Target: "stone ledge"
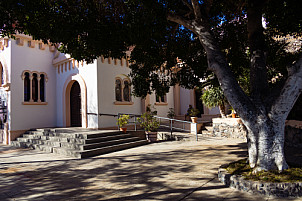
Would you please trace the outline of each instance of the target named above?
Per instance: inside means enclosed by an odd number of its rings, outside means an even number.
[[[279,197],[302,197],[302,182],[290,183],[277,183],[259,182],[257,181],[245,180],[242,176],[229,174],[226,170],[224,165],[219,168],[218,173],[218,179],[226,186],[234,188],[238,190],[261,195]]]

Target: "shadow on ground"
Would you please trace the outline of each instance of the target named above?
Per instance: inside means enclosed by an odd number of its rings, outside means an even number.
[[[217,196],[222,198],[226,194],[217,195],[207,193],[212,191],[227,190],[220,182],[216,182],[216,177],[218,167],[222,164],[234,161],[247,156],[246,146],[245,143],[241,143],[233,145],[201,145],[197,144],[187,145],[180,143],[176,145],[172,143],[160,143],[132,149],[87,159],[77,160],[44,160],[16,162],[6,162],[5,158],[5,154],[0,156],[0,187],[1,191],[0,196],[0,200],[20,199],[29,200],[140,200],[144,199],[165,200],[186,200],[187,198],[191,200],[202,200],[203,196],[207,200],[217,200]],[[31,154],[35,158],[35,153],[24,151],[17,151],[9,156],[13,157],[17,157],[23,154]],[[199,191],[198,195],[193,193]]]

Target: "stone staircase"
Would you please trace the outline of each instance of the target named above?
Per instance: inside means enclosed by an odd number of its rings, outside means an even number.
[[[141,134],[139,131],[135,132],[129,132],[124,134],[119,131],[107,130],[94,130],[79,128],[47,128],[43,129],[37,129],[28,131],[20,137],[10,143],[14,146],[27,148],[31,148],[43,151],[65,155],[77,158],[85,158],[121,150],[138,146],[144,145],[148,143],[143,132]]]
[[[204,137],[213,137],[213,128],[212,123],[205,123],[207,124],[203,125],[201,132],[201,135]]]

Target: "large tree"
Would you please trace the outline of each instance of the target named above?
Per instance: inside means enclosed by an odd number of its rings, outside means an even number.
[[[193,88],[200,85],[200,78],[212,78],[211,72],[214,73],[228,101],[240,116],[248,131],[248,149],[250,166],[257,170],[284,169],[288,168],[284,155],[284,135],[285,121],[292,107],[299,96],[302,89],[302,58],[285,51],[286,45],[274,40],[278,36],[297,36],[301,34],[302,19],[297,0],[244,0],[234,1],[212,0],[159,0],[155,1],[123,0],[68,0],[63,1],[47,0],[26,0],[22,2],[11,0],[0,2],[0,17],[3,35],[11,35],[16,31],[32,35],[37,39],[62,44],[60,50],[70,54],[75,58],[80,60],[84,59],[89,62],[101,55],[110,56],[117,58],[123,56],[128,48],[132,47],[131,58],[133,62],[131,66],[133,82],[136,95],[144,96],[154,90],[161,94],[166,92],[171,85],[179,84],[188,88]],[[263,26],[263,19],[266,19],[266,30]],[[248,89],[243,83],[250,83]]]

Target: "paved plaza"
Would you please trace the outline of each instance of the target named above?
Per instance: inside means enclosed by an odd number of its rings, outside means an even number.
[[[280,199],[258,196],[225,187],[217,180],[217,172],[220,165],[246,157],[246,144],[241,140],[218,138],[202,138],[199,142],[186,141],[179,141],[155,143],[109,154],[86,159],[74,159],[63,156],[25,149],[19,149],[8,146],[0,145],[0,201],[13,200],[103,200],[111,201],[122,200],[165,200],[178,201],[205,200],[209,201],[220,200],[234,200],[238,201],[247,200],[302,200],[302,199]]]

